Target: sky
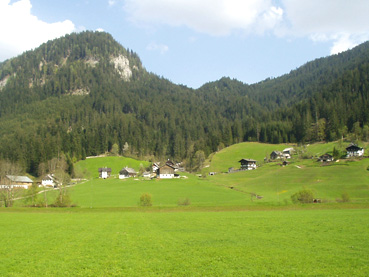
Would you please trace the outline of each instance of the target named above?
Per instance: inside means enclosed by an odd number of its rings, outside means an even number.
[[[253,84],[268,78],[278,77],[291,71],[310,61],[345,51],[369,39],[369,0],[311,0],[307,1],[295,0],[52,0],[0,0],[0,62],[37,47],[46,41],[63,36],[69,33],[88,30],[108,32],[123,46],[137,53],[146,69],[175,83],[197,88],[208,82],[215,81],[223,77],[234,78],[248,84]]]

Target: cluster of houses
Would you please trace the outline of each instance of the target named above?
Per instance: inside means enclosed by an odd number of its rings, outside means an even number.
[[[290,159],[292,155],[295,151],[294,148],[287,148],[282,151],[273,151],[270,155],[270,160],[284,160],[281,165],[284,166],[289,163],[285,159]],[[233,168],[228,168],[228,173],[230,173],[247,170],[253,170],[257,168],[257,161],[252,159],[245,159],[245,158],[238,161],[240,164],[240,168],[236,170]],[[364,156],[364,149],[354,144],[350,144],[346,149],[346,158],[356,157],[360,157]],[[327,153],[319,157],[318,156],[318,161],[325,162],[332,162],[335,158],[331,155]],[[213,174],[208,174],[211,175]]]
[[[147,172],[147,171],[142,174],[142,177],[148,178],[152,178],[156,177],[162,179],[166,179],[179,178],[179,174],[175,173],[178,171],[184,171],[180,164],[175,163],[168,159],[162,166],[159,162],[153,163],[152,168],[152,172]],[[133,168],[125,167],[119,171],[119,179],[124,179],[132,177],[137,177],[138,174]],[[110,177],[112,172],[111,168],[104,167],[98,169],[99,173],[99,177],[105,179]]]
[[[34,181],[28,177],[26,176],[25,176],[6,175],[5,178],[4,183],[0,185],[0,188],[20,188],[27,189],[31,186],[33,185]],[[38,186],[43,187],[53,187],[53,188],[57,187],[60,183],[55,177],[53,174],[49,174],[44,176]]]
[[[165,163],[161,164],[158,162],[152,164],[152,172],[144,172],[141,176],[148,178],[152,178],[156,177],[162,179],[180,178],[179,177],[178,171],[183,171],[181,164],[175,163],[168,159]],[[0,189],[9,188],[21,188],[28,189],[34,183],[28,176],[22,176],[6,175],[5,181],[0,185]],[[257,161],[252,159],[244,159],[246,158],[240,160],[240,169],[235,170],[231,167],[228,171],[229,173],[238,171],[249,170],[255,170],[257,167]],[[286,163],[285,159],[290,159],[294,152],[294,148],[287,148],[282,151],[273,151],[270,155],[270,159],[275,160],[282,159]],[[346,158],[357,157],[364,157],[364,149],[354,144],[350,144],[346,149],[347,153]],[[43,177],[39,186],[46,187],[56,187],[61,184],[53,174],[48,174]],[[123,179],[133,177],[137,177],[138,173],[133,168],[125,167],[119,171],[119,179]],[[99,177],[105,179],[110,177],[112,172],[111,168],[104,167],[98,169],[99,173]],[[334,160],[333,156],[327,153],[318,158],[319,161],[324,162],[330,162]]]

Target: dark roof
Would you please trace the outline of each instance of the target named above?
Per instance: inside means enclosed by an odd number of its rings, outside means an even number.
[[[358,151],[364,149],[362,148],[357,146],[357,145],[352,144],[346,148],[346,150],[351,152],[352,151]]]
[[[111,168],[105,168],[107,167],[103,168],[99,168],[98,171],[101,172],[111,172],[112,171]]]
[[[329,160],[333,160],[333,156],[327,153],[323,155],[318,158],[318,160],[324,161]]]
[[[243,162],[258,162],[256,160],[250,159],[242,159],[239,161],[237,161],[242,163]]]

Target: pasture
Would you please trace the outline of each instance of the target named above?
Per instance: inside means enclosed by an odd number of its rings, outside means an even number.
[[[295,154],[287,167],[281,167],[280,161],[265,163],[264,158],[274,150],[281,150],[291,146],[282,144],[277,145],[254,143],[240,143],[224,149],[214,154],[209,162],[209,166],[203,169],[201,179],[194,174],[181,173],[182,178],[178,179],[164,180],[155,179],[151,180],[140,178],[121,180],[117,179],[117,173],[126,164],[137,169],[142,163],[146,168],[150,163],[122,157],[112,157],[88,159],[77,163],[75,167],[79,172],[87,172],[87,176],[94,176],[87,182],[70,189],[73,203],[80,207],[137,207],[140,195],[147,193],[152,195],[153,205],[158,207],[170,207],[177,206],[180,199],[188,198],[193,206],[238,206],[261,205],[291,205],[291,195],[304,188],[313,190],[316,197],[326,202],[335,202],[340,200],[343,193],[347,193],[353,203],[369,203],[369,159],[362,159],[354,161],[345,159],[325,165],[315,159],[299,159]],[[259,167],[253,171],[243,171],[230,174],[226,173],[229,167],[239,168],[238,161],[242,158],[257,159]],[[322,155],[335,147],[339,149],[345,147],[337,143],[318,144],[310,145],[304,150],[315,156]],[[97,179],[97,169],[102,166],[112,167],[113,176],[106,180]],[[207,172],[216,172],[216,176],[209,176]],[[262,199],[257,199],[251,195],[260,195]]]
[[[2,234],[0,271],[3,276],[260,276],[264,275],[303,276],[311,275],[330,276],[367,276],[369,272],[369,213],[367,209],[327,210],[313,210],[205,212],[154,212],[150,208],[145,212],[124,212],[118,209],[0,209],[0,233]]]
[[[141,164],[145,167],[149,166],[148,162],[121,157],[110,157],[87,159],[76,164],[74,169],[89,180],[69,188],[70,197],[77,208],[20,208],[23,200],[16,201],[16,208],[0,208],[0,231],[2,235],[0,272],[5,276],[259,276],[267,275],[296,276],[320,275],[325,276],[367,276],[369,272],[368,260],[369,256],[369,159],[345,160],[324,165],[314,159],[300,159],[293,157],[287,167],[281,167],[279,162],[264,163],[263,158],[272,151],[285,149],[287,145],[267,145],[256,143],[243,143],[226,148],[212,156],[209,166],[203,170],[203,177],[181,172],[182,178],[166,180],[137,178],[119,180],[117,176],[120,169],[126,165],[138,170]],[[319,204],[291,205],[290,196],[303,188],[312,189],[325,203]],[[258,170],[223,174],[230,167],[239,167],[238,161],[242,158],[258,159],[259,165]],[[309,152],[322,154],[337,145],[332,143],[308,146]],[[153,207],[139,207],[139,198],[144,192],[152,195]],[[97,168],[112,167],[112,177],[105,180],[99,179]],[[336,203],[344,191],[350,195],[351,203]],[[51,190],[46,194],[49,205],[55,199],[58,190]],[[190,206],[178,206],[179,201],[186,198],[190,200]],[[252,198],[253,194],[261,195],[262,199]],[[210,177],[207,172],[218,172]]]

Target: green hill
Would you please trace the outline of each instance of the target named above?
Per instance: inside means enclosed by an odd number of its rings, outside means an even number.
[[[180,179],[161,180],[157,179],[131,178],[124,180],[118,180],[118,171],[125,166],[134,167],[137,171],[141,164],[146,168],[150,163],[123,157],[101,157],[88,159],[78,162],[75,166],[76,171],[91,178],[89,181],[71,188],[71,196],[74,203],[81,207],[137,207],[140,196],[144,193],[148,193],[152,195],[154,207],[172,207],[177,206],[179,201],[188,198],[191,206],[209,206],[213,207],[259,205],[283,205],[291,203],[291,195],[303,189],[310,189],[314,191],[315,197],[320,199],[324,202],[335,202],[340,199],[343,193],[347,193],[354,203],[369,202],[369,158],[353,160],[343,159],[327,164],[319,163],[316,158],[301,159],[301,153],[293,155],[288,166],[282,167],[280,161],[265,162],[263,157],[268,157],[273,150],[281,150],[292,145],[275,145],[256,143],[240,143],[226,148],[214,154],[208,167],[203,169],[202,177],[192,174],[182,172]],[[306,151],[308,157],[321,155],[336,147],[346,147],[347,143],[332,142],[332,143],[310,145],[305,148],[299,148],[295,146],[297,152]],[[238,161],[242,158],[249,158],[257,160],[259,166],[256,170],[227,173],[229,167],[240,168]],[[99,179],[97,168],[105,166],[112,168],[112,177],[106,180]],[[208,172],[216,172],[215,176],[209,176]],[[256,199],[256,195],[261,196],[261,199]]]

